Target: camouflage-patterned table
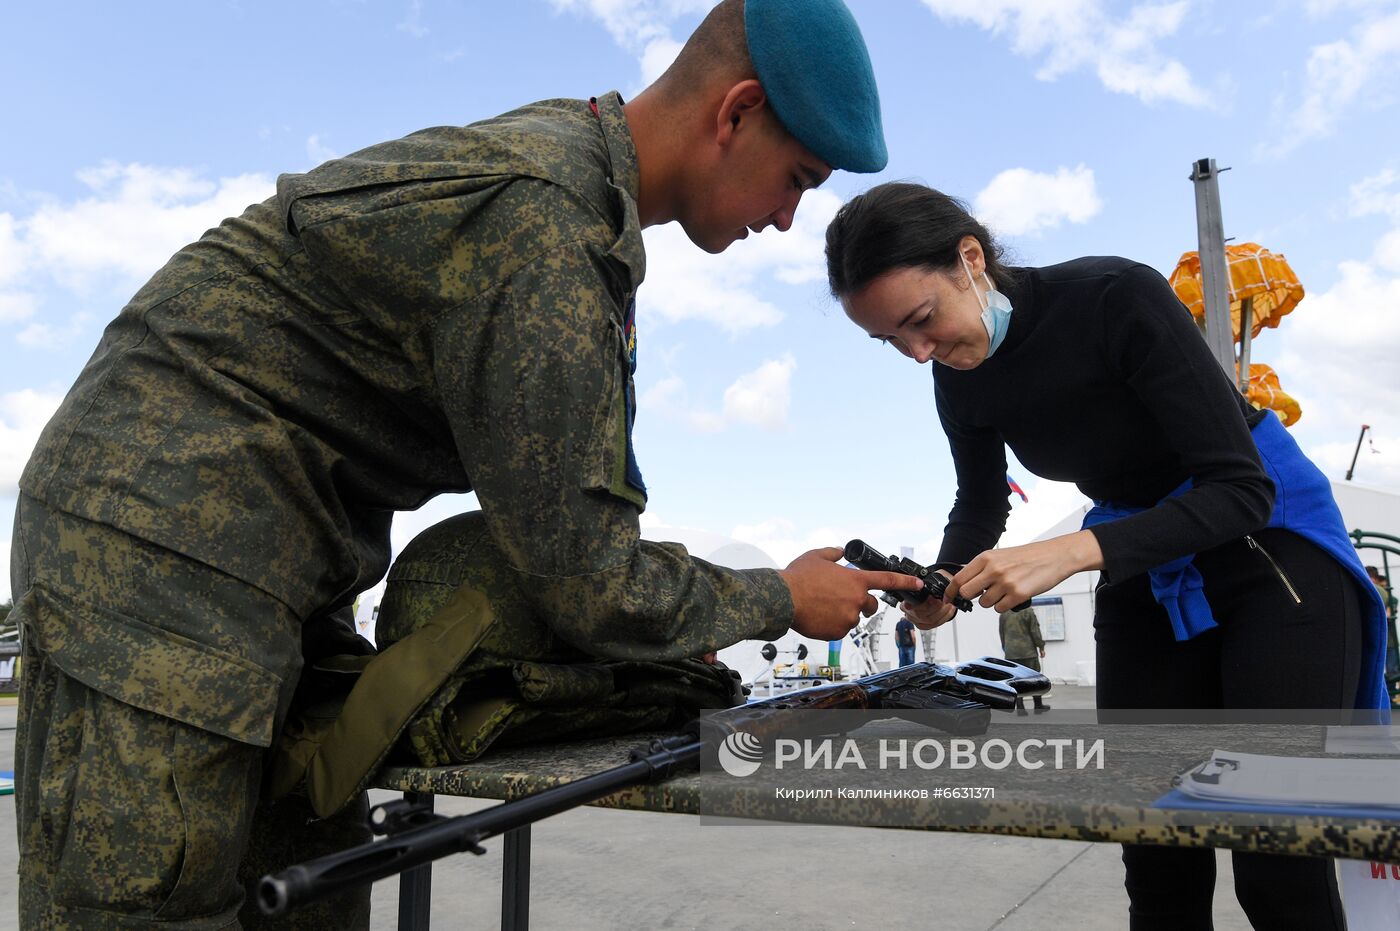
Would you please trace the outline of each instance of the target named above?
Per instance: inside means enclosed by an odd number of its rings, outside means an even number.
[[[978,744],[999,737],[1017,746],[1026,736],[1064,733],[1062,739],[1105,742],[1103,770],[1054,769],[1049,751],[1039,754],[1046,766],[1028,771],[1013,765],[998,771],[937,769],[916,774],[805,769],[791,777],[765,767],[751,777],[737,778],[709,767],[615,794],[595,803],[599,806],[694,815],[908,829],[968,831],[1093,841],[1183,845],[1400,862],[1400,819],[1383,821],[1315,815],[1223,812],[1157,808],[1152,803],[1170,789],[1175,775],[1206,758],[1214,748],[1278,755],[1323,756],[1323,728],[1262,725],[1223,727],[1149,725],[1113,726],[1092,723],[1092,714],[1056,713],[1039,718],[998,720],[986,737],[972,738]],[[394,767],[381,774],[380,787],[422,793],[503,799],[514,799],[622,764],[630,749],[646,743],[646,735],[499,751],[468,765],[434,768]],[[994,789],[994,797],[860,800],[836,797],[840,787],[914,787],[937,789]],[[891,720],[865,727],[854,735],[859,747],[874,748],[879,740],[926,738]],[[833,797],[782,798],[776,789],[796,786],[812,791],[831,788]],[[872,770],[878,749],[863,754]],[[952,738],[934,734],[945,745]]]
[[[988,735],[971,739],[978,752],[987,741],[1000,740],[1015,748],[1031,740],[1067,740],[1064,769],[1052,766],[1053,753],[1041,749],[1039,769],[1003,768],[880,770],[874,764],[881,748],[929,738],[927,730],[894,721],[871,723],[851,735],[868,767],[775,769],[771,753],[755,773],[740,778],[710,766],[611,795],[594,804],[606,807],[717,817],[908,829],[964,831],[1093,841],[1195,846],[1400,862],[1400,820],[1253,811],[1247,813],[1160,808],[1153,804],[1172,787],[1173,777],[1210,756],[1213,749],[1286,756],[1324,757],[1324,727],[1260,724],[1223,726],[1105,725],[1096,723],[1094,713],[1056,712],[1041,717],[1017,718],[999,714]],[[497,751],[468,765],[434,768],[396,767],[382,772],[378,786],[409,792],[511,800],[625,763],[630,749],[647,743],[647,734],[629,737]],[[1077,747],[1092,748],[1096,740],[1103,740],[1103,768],[1076,769]],[[518,910],[529,908],[518,890],[506,889]],[[928,798],[878,797],[881,793],[907,795],[925,788]],[[506,850],[507,858],[520,857],[523,836]],[[841,797],[857,789],[876,798]],[[932,738],[948,747],[953,738],[935,733]]]

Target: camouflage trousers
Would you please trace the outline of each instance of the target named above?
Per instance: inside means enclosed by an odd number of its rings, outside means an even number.
[[[1028,667],[1037,671],[1041,671],[1041,664],[1040,659],[1037,655],[1033,654],[1032,655],[1023,657],[1016,657],[1006,656],[1008,660]]]
[[[368,840],[363,797],[333,819],[315,820],[305,799],[295,795],[273,802],[259,799],[267,748],[137,706],[160,689],[161,670],[121,668],[92,670],[79,661],[101,655],[103,609],[155,621],[175,611],[207,613],[212,623],[234,615],[271,618],[287,609],[267,594],[184,558],[105,527],[60,514],[21,498],[12,553],[12,583],[24,641],[15,758],[20,887],[19,908],[21,929],[83,929],[368,928],[368,887],[273,925],[257,913],[250,886],[257,878],[291,863]],[[83,631],[86,653],[45,630],[46,623],[68,635]],[[95,602],[102,609],[55,621],[53,612]],[[277,698],[275,733],[290,701]],[[32,593],[42,590],[49,598],[40,611]],[[213,694],[203,700],[217,703],[228,696]]]

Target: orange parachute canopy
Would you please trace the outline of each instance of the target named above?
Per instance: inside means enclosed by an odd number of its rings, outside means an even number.
[[[1228,293],[1234,341],[1240,342],[1240,322],[1242,301],[1247,298],[1253,298],[1251,337],[1257,336],[1264,327],[1277,327],[1281,318],[1292,310],[1304,296],[1304,289],[1283,255],[1271,252],[1256,243],[1249,242],[1226,246],[1226,258],[1229,274]],[[1199,255],[1194,251],[1183,254],[1169,280],[1177,296],[1198,320],[1204,320],[1204,303]],[[1251,386],[1253,377],[1251,365]]]
[[[1290,395],[1282,390],[1277,374],[1271,367],[1265,364],[1250,364],[1246,398],[1255,408],[1272,410],[1279,416],[1285,427],[1290,427],[1301,418],[1301,409],[1297,401]]]

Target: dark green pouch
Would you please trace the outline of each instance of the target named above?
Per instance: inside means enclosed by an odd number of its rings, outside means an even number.
[[[702,709],[728,707],[744,701],[737,674],[723,666],[692,660],[657,662],[602,660],[567,664],[521,661],[454,676],[416,716],[405,737],[421,765],[435,766],[469,762],[493,746],[504,747],[614,736],[638,731],[679,727],[697,716]]]

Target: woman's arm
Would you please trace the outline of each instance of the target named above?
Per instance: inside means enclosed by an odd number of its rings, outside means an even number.
[[[1171,496],[1135,515],[1091,528],[1103,554],[1105,574],[1111,579],[1124,579],[1176,558],[1209,549],[1266,525],[1272,512],[1274,489],[1263,468],[1235,387],[1212,356],[1195,323],[1160,274],[1144,265],[1126,271],[1106,295],[1104,324],[1105,345],[1122,378],[1170,440],[1183,476],[1192,480],[1191,490]]]
[[[1101,305],[1102,353],[1113,375],[1126,385],[1168,439],[1182,475],[1193,480],[1190,491],[1166,499],[1134,516],[1046,541],[978,554],[953,578],[961,593],[1001,611],[1049,589],[1076,572],[1102,568],[1111,579],[1125,578],[1184,555],[1211,548],[1268,523],[1274,488],[1262,469],[1237,393],[1209,352],[1196,326],[1160,274],[1142,265],[1124,271],[1106,291]]]

